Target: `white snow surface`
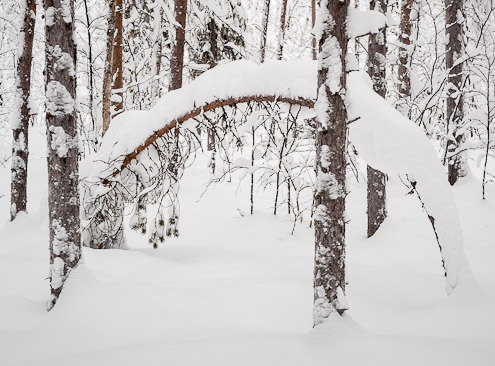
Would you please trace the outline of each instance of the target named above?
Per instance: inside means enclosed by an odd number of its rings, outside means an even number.
[[[366,35],[372,33],[376,33],[382,28],[389,26],[394,25],[394,22],[392,18],[376,10],[360,10],[350,7],[349,7],[348,11],[347,24],[347,28],[348,32],[351,37],[357,37]]]
[[[30,170],[28,186],[28,215],[22,214],[14,223],[9,223],[10,168],[0,166],[0,191],[7,193],[0,201],[0,364],[8,366],[100,366],[170,365],[177,366],[252,366],[302,366],[336,365],[407,366],[427,365],[450,366],[492,366],[495,358],[495,286],[494,247],[495,187],[489,185],[485,202],[480,197],[479,172],[473,162],[471,177],[461,179],[452,192],[460,213],[459,221],[465,240],[465,250],[478,281],[478,287],[460,287],[449,296],[445,294],[440,258],[430,224],[416,198],[409,194],[396,175],[391,175],[387,187],[389,217],[373,238],[366,239],[366,181],[359,183],[350,176],[346,210],[351,220],[347,226],[347,285],[345,290],[349,308],[344,317],[333,314],[319,327],[312,329],[314,236],[307,224],[299,225],[294,236],[290,236],[291,224],[287,215],[273,216],[273,189],[257,193],[255,216],[238,214],[249,209],[249,188],[247,180],[238,188],[238,176],[234,175],[232,183],[219,185],[198,200],[209,177],[207,165],[209,156],[199,155],[195,164],[185,171],[180,194],[182,217],[180,238],[169,240],[157,250],[150,248],[146,238],[127,230],[129,250],[83,250],[84,260],[65,285],[60,299],[51,313],[45,310],[49,299],[48,254],[46,141],[43,128],[30,129]],[[366,165],[360,159],[359,168],[365,173]]]

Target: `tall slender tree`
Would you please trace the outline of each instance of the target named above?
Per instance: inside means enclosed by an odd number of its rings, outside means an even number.
[[[175,26],[175,32],[174,43],[172,47],[172,52],[170,66],[170,79],[169,90],[174,90],[182,87],[183,67],[184,57],[185,31],[187,8],[187,0],[174,0]]]
[[[464,0],[445,0],[446,53],[446,67],[448,71],[448,81],[446,117],[447,140],[446,153],[446,162],[448,165],[448,180],[452,186],[457,182],[458,178],[467,175],[465,155],[457,150],[465,139],[465,135],[463,131],[464,108],[463,83],[464,78],[463,67],[464,48],[463,44]]]
[[[77,265],[81,255],[81,244],[79,211],[78,138],[77,123],[75,109],[75,92],[76,88],[75,65],[76,49],[73,38],[74,24],[74,0],[61,1],[57,0],[44,0],[44,6],[46,17],[45,30],[46,44],[46,114],[48,155],[47,159],[48,173],[49,222],[50,238],[50,284],[52,296],[49,305],[50,310],[59,297],[65,280]]]
[[[318,69],[318,93],[316,106],[317,120],[316,151],[316,173],[317,179],[315,195],[315,257],[314,280],[314,302],[313,317],[315,326],[322,323],[333,311],[342,314],[347,307],[345,296],[345,219],[344,215],[346,191],[346,156],[347,113],[345,102],[346,78],[346,64],[345,60],[348,42],[346,24],[349,0],[321,0],[319,11],[320,23]]]
[[[13,135],[11,171],[12,175],[11,182],[11,220],[14,220],[19,211],[26,211],[27,201],[27,179],[28,151],[29,107],[29,102],[31,79],[31,74],[32,54],[36,15],[36,4],[35,0],[23,0],[22,4],[24,8],[22,13],[23,18],[20,35],[23,38],[21,42],[23,46],[18,59],[17,67],[16,110],[13,116],[12,123]]]
[[[387,214],[386,207],[386,174],[367,166],[367,205],[368,227],[367,234],[369,238],[376,232],[385,219]],[[387,49],[386,34],[386,29],[382,28],[376,33],[370,34],[368,48],[368,72],[372,80],[374,91],[384,98],[386,95],[386,53]],[[370,0],[370,7],[371,11],[378,7],[378,11],[387,14],[388,0]]]
[[[262,17],[261,31],[260,50],[260,57],[259,62],[263,63],[265,59],[266,50],[267,34],[269,18],[270,2],[270,0],[265,0],[264,5]]]
[[[114,55],[113,50],[115,30],[115,14],[116,0],[108,0],[107,30],[106,55],[104,70],[102,105],[103,129],[103,133],[104,135],[110,126],[111,118],[111,100],[113,77],[113,57]]]
[[[278,48],[277,59],[282,60],[283,53],[283,49],[285,38],[286,24],[286,20],[287,10],[288,0],[282,0],[281,9],[280,28],[279,37]]]
[[[410,118],[409,103],[409,99],[411,95],[410,64],[410,48],[412,41],[412,25],[411,14],[415,0],[401,0],[400,27],[399,43],[400,45],[399,49],[398,80],[398,90],[399,96],[398,109],[406,116]]]
[[[123,37],[122,39],[123,31],[123,0],[115,0],[114,17],[115,15],[112,51],[113,54],[112,59],[112,75],[113,81],[111,97],[111,114],[112,118],[119,114],[124,110],[123,95],[123,58],[122,49]]]

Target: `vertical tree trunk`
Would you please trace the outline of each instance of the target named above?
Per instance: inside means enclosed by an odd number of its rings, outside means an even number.
[[[174,90],[182,87],[183,64],[184,56],[185,32],[187,5],[187,0],[174,0],[175,20],[177,24],[175,27],[175,35],[174,44],[172,48],[172,52],[170,66],[170,81],[169,90]]]
[[[17,71],[16,110],[12,122],[13,135],[12,154],[11,177],[11,220],[14,220],[19,211],[26,211],[27,199],[27,177],[28,155],[29,105],[32,53],[36,15],[36,4],[35,0],[23,0],[24,9],[23,20],[20,36],[23,47],[19,56],[17,67]]]
[[[106,56],[104,72],[102,104],[103,134],[105,134],[109,127],[111,119],[111,97],[113,77],[112,69],[113,61],[113,51],[115,27],[115,10],[116,0],[108,0],[109,8],[107,19],[107,33]]]
[[[321,324],[332,313],[336,311],[341,315],[347,308],[345,296],[345,230],[346,162],[345,152],[346,148],[347,114],[345,103],[346,77],[346,65],[345,60],[348,42],[346,24],[349,0],[321,0],[319,12],[322,26],[319,41],[318,94],[316,106],[317,118],[316,156],[315,227],[314,307],[313,312],[314,326]]]
[[[399,83],[398,85],[399,99],[398,108],[405,116],[410,117],[409,112],[409,99],[411,95],[410,66],[410,61],[409,57],[410,51],[412,31],[411,12],[414,4],[414,0],[401,0],[400,30],[399,41],[400,45],[399,50],[398,79]]]
[[[78,135],[74,101],[76,88],[75,65],[76,50],[73,39],[74,20],[74,4],[73,0],[62,2],[55,0],[45,0],[44,5],[46,20],[45,32],[46,40],[46,115],[48,154],[47,160],[48,168],[48,184],[50,244],[50,283],[52,296],[49,305],[50,310],[59,297],[64,282],[72,270],[76,267],[81,255],[81,246],[79,207],[78,172]]]
[[[96,147],[99,141],[96,123],[96,119],[94,115],[94,80],[93,63],[94,59],[93,54],[93,44],[92,37],[91,24],[89,14],[88,0],[84,0],[83,2],[85,10],[86,22],[86,27],[88,43],[88,76],[89,96],[88,107],[90,115],[94,141]]]
[[[446,147],[448,170],[448,179],[451,185],[455,184],[459,177],[467,175],[465,156],[461,153],[455,154],[457,148],[462,144],[465,139],[464,133],[459,131],[463,126],[463,120],[464,116],[463,109],[463,63],[458,61],[464,56],[463,37],[463,28],[464,0],[445,0],[446,42],[446,67],[449,72],[448,79],[447,104],[446,125],[448,138]]]
[[[211,18],[208,26],[210,38],[210,51],[212,54],[213,62],[210,68],[215,66],[218,59],[217,35],[216,25],[214,20],[215,19]],[[207,147],[208,151],[215,151],[215,131],[213,127],[207,127]],[[212,159],[215,160],[215,154],[213,153]],[[215,165],[213,161],[213,174]]]
[[[316,0],[311,0],[311,4],[312,24],[312,28],[314,32],[314,30],[316,19]],[[316,36],[313,36],[312,39],[312,58],[313,60],[317,60],[317,45]]]
[[[265,58],[266,47],[267,33],[269,17],[270,1],[271,0],[265,0],[263,12],[263,15],[261,28],[262,34],[261,32],[260,53],[260,62],[263,63]]]
[[[279,41],[278,48],[278,52],[277,56],[279,60],[282,60],[283,54],[283,49],[285,36],[286,16],[287,10],[288,0],[282,0],[281,16],[280,25]]]
[[[386,217],[386,175],[379,171],[367,166],[367,204],[368,226],[367,234],[369,238],[376,232]],[[384,98],[386,95],[386,51],[387,47],[386,36],[386,29],[381,29],[375,34],[369,35],[368,56],[368,72],[372,80],[374,91]],[[370,9],[374,10],[377,5],[379,5],[378,11],[386,14],[388,0],[370,0]]]
[[[115,8],[114,12],[115,16],[114,31],[114,39],[112,49],[113,56],[112,57],[112,71],[113,83],[111,95],[111,119],[123,111],[123,64],[122,45],[123,41],[122,37],[123,33],[123,4],[122,0],[115,0]]]

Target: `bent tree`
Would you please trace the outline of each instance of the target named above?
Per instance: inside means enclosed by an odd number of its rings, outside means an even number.
[[[317,123],[316,152],[315,231],[314,303],[313,318],[315,326],[323,323],[330,314],[336,311],[341,315],[347,307],[344,294],[345,286],[345,220],[344,216],[346,189],[346,156],[347,113],[345,104],[346,74],[345,58],[348,43],[346,23],[349,0],[321,0],[319,12],[319,35],[318,78],[318,90],[316,107]]]
[[[77,265],[81,255],[80,240],[78,152],[78,144],[77,123],[74,105],[76,85],[74,60],[76,52],[73,36],[74,0],[61,1],[57,0],[45,0],[44,5],[46,17],[45,33],[46,39],[46,115],[48,154],[47,160],[48,168],[48,189],[50,244],[50,277],[51,297],[48,308],[52,308],[60,295],[64,282],[71,272]]]
[[[35,0],[23,0],[24,11],[23,12],[23,22],[21,27],[22,47],[17,66],[17,90],[15,111],[12,121],[13,136],[12,153],[12,161],[11,170],[12,174],[11,187],[11,221],[14,220],[18,212],[22,211],[26,211],[27,199],[27,195],[26,191],[27,185],[28,143],[29,111],[29,101],[31,73],[32,53],[36,15],[36,4]]]

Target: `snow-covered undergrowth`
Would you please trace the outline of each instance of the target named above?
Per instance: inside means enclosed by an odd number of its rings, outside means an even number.
[[[492,365],[495,358],[495,270],[493,264],[495,257],[495,189],[491,188],[486,201],[480,200],[479,181],[473,176],[461,180],[454,190],[467,255],[479,285],[475,288],[459,288],[448,297],[445,293],[441,259],[430,224],[418,201],[394,175],[388,183],[389,217],[373,239],[366,239],[365,182],[357,183],[351,176],[347,210],[351,221],[347,227],[348,258],[347,262],[349,310],[343,318],[330,319],[324,326],[312,330],[312,280],[314,239],[310,228],[300,224],[292,237],[290,217],[272,215],[272,192],[259,193],[257,211],[252,218],[248,213],[249,188],[243,185],[238,189],[235,175],[232,183],[219,184],[198,201],[208,179],[207,158],[199,156],[194,165],[186,171],[181,188],[181,238],[169,240],[157,250],[150,248],[145,238],[128,230],[129,251],[83,249],[84,261],[65,286],[61,299],[50,313],[45,312],[49,295],[46,183],[45,142],[39,129],[33,129],[30,138],[29,215],[23,215],[13,223],[8,223],[8,198],[10,172],[8,167],[0,168],[0,191],[8,194],[0,200],[0,365],[175,365],[317,365],[328,364],[351,365]]]

